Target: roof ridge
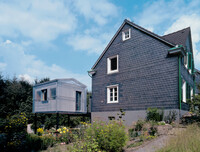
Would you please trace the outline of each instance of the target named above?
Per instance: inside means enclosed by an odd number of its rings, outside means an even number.
[[[188,29],[190,29],[190,27],[186,27],[186,28],[180,30],[167,34],[166,34],[162,36],[160,37],[162,37],[174,34],[182,31]]]

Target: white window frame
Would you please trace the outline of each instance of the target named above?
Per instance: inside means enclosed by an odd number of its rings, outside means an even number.
[[[182,81],[182,91],[183,89],[182,94],[182,98],[183,96],[182,100],[185,104],[186,102],[186,82],[183,78]]]
[[[122,34],[122,39],[123,41],[127,40],[131,38],[131,28],[128,29],[123,31]],[[126,39],[126,34],[124,33],[128,32],[129,33],[129,37],[127,38]]]
[[[119,72],[119,59],[118,55],[117,55],[107,58],[107,74],[110,74]],[[117,69],[115,70],[111,70],[111,59],[114,59],[112,58],[117,58]]]
[[[107,86],[107,103],[118,103],[119,101],[119,89],[118,84],[114,85]],[[110,101],[110,90],[113,89],[114,90],[114,88],[117,88],[117,100],[115,100],[115,94],[114,96],[115,92],[113,91],[113,101]]]

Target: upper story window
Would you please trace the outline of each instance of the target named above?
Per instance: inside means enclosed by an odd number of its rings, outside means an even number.
[[[56,99],[56,88],[51,88],[50,91],[50,98],[52,99]]]
[[[114,56],[107,58],[107,74],[109,74],[113,73],[118,72],[118,55]]]
[[[122,40],[124,41],[131,38],[131,29],[128,29],[122,32]]]
[[[118,103],[118,85],[111,85],[113,86],[108,86],[107,89],[107,103]]]

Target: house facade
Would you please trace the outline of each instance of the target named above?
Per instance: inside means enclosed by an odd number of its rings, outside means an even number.
[[[57,79],[50,81],[38,84],[36,84],[33,88],[33,113],[61,113],[72,114],[83,113],[87,113],[87,89],[85,85],[76,80],[72,78],[68,79]]]
[[[126,125],[131,125],[133,121],[137,121],[139,119],[144,119],[146,116],[146,109],[150,107],[155,107],[164,109],[166,114],[171,110],[176,110],[179,116],[188,111],[187,99],[191,98],[195,91],[194,74],[194,62],[190,27],[164,36],[159,36],[133,23],[128,20],[124,20],[123,24],[122,24],[90,71],[89,72],[92,76],[92,95],[91,114],[92,120],[102,120],[106,121],[112,118],[118,118],[117,114],[122,108],[126,113],[124,118]]]

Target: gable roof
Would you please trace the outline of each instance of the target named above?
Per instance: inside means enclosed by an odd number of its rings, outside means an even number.
[[[104,50],[98,59],[93,66],[92,69],[95,69],[96,66],[102,58],[106,52],[117,36],[120,32],[122,28],[123,28],[125,24],[128,24],[133,27],[153,37],[166,44],[171,46],[172,47],[176,46],[176,44],[183,44],[181,45],[185,46],[185,43],[188,35],[190,31],[190,28],[187,28],[170,34],[162,36],[160,36],[138,25],[137,25],[134,23],[126,19],[124,21],[118,30],[113,37]],[[176,40],[179,39],[181,40]]]
[[[185,46],[188,35],[190,32],[190,27],[188,27],[186,28],[175,32],[162,36],[163,40],[164,38],[167,42],[168,41],[174,44],[177,44]]]

